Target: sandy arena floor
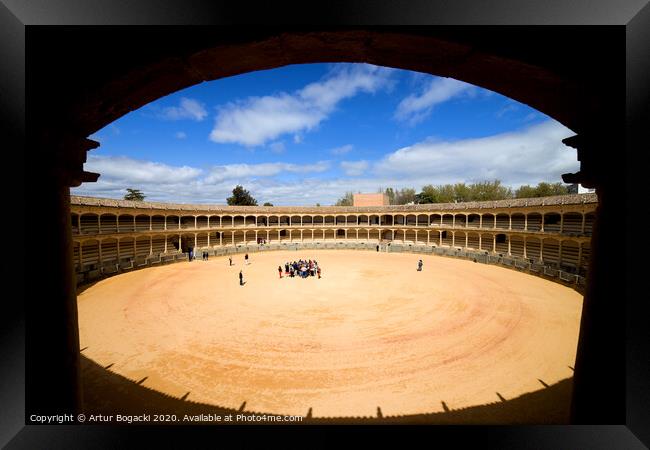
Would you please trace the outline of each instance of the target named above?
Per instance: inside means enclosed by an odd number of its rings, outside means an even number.
[[[573,375],[582,302],[582,296],[567,287],[513,270],[456,259],[425,255],[332,250],[302,250],[252,253],[250,265],[244,265],[244,255],[233,255],[234,266],[229,267],[227,257],[168,265],[131,272],[103,280],[82,292],[78,298],[81,347],[87,357],[137,382],[147,377],[143,385],[179,397],[190,392],[187,399],[237,409],[245,401],[247,411],[305,415],[313,407],[313,416],[375,416],[380,406],[384,416],[443,411],[443,403],[453,409],[510,399]],[[277,265],[300,258],[316,259],[323,269],[322,279],[278,278]],[[238,286],[239,269],[244,271],[246,285]],[[422,273],[415,270],[419,258],[425,261]]]

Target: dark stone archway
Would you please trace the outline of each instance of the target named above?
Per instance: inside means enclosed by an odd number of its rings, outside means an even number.
[[[613,294],[621,291],[614,279],[625,269],[605,267],[606,258],[620,251],[603,237],[616,227],[609,211],[617,204],[615,166],[607,158],[620,143],[624,129],[620,114],[624,105],[624,58],[619,51],[625,44],[624,28],[481,28],[434,27],[430,28],[373,28],[302,30],[269,30],[206,28],[178,29],[156,28],[57,29],[37,28],[28,31],[28,106],[29,122],[28,151],[38,164],[38,189],[47,193],[42,207],[44,216],[57,223],[43,234],[42,266],[55,268],[42,278],[42,293],[55,292],[56,296],[33,297],[28,306],[28,330],[39,330],[37,335],[27,335],[27,410],[54,411],[77,408],[81,402],[78,385],[79,358],[67,188],[98,177],[82,170],[87,151],[98,145],[86,137],[125,114],[169,93],[208,80],[291,64],[318,62],[365,62],[453,77],[487,88],[531,106],[563,123],[578,134],[566,143],[577,148],[582,171],[564,179],[596,187],[600,203],[593,241],[593,255],[575,371],[574,421],[578,423],[619,423],[624,421],[623,310]],[[93,42],[92,54],[76,45],[81,40]],[[52,391],[52,382],[61,388]]]

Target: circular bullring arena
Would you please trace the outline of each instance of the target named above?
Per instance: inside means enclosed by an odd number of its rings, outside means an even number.
[[[576,353],[593,215],[597,204],[594,194],[472,203],[353,208],[237,207],[162,204],[76,197],[71,202],[75,262],[79,285],[78,310],[82,356],[139,386],[179,399],[236,410],[315,417],[404,416],[451,411],[512,400],[553,386],[571,377]],[[299,260],[316,260],[323,276],[286,277],[284,263]],[[190,262],[189,250],[198,257]]]

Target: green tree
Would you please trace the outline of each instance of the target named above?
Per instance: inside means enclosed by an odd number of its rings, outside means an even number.
[[[529,198],[550,196],[565,195],[569,193],[568,186],[558,182],[554,183],[540,182],[535,188],[528,185],[520,186],[515,192],[515,198]]]
[[[403,188],[403,189],[396,191],[394,195],[394,204],[399,205],[404,205],[415,201],[416,191],[412,188]]]
[[[248,191],[244,189],[241,185],[237,185],[232,192],[232,196],[226,199],[228,205],[233,206],[257,206],[257,201],[252,197]]]
[[[513,197],[512,190],[506,186],[502,186],[500,180],[495,180],[491,181],[483,181],[474,183],[469,186],[470,190],[470,197],[472,201],[481,201],[500,200]]]
[[[265,206],[274,206],[273,204],[269,202],[266,202],[262,205]]]
[[[395,190],[394,192],[393,188],[386,188],[385,192],[384,192],[387,196],[389,200],[389,205],[393,205],[396,204],[395,201]]]
[[[353,204],[353,192],[346,192],[344,196],[338,200],[335,204],[335,206],[352,206]]]
[[[139,190],[135,189],[127,188],[128,193],[124,196],[124,200],[141,201],[145,200],[145,195]]]

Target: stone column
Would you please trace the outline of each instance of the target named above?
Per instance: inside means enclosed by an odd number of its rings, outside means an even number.
[[[496,252],[496,235],[493,235],[493,245],[492,252]],[[496,219],[496,216],[495,217]]]
[[[512,230],[512,214],[509,214],[509,230]]]
[[[524,214],[525,218],[525,225],[524,230],[527,231],[528,231],[528,214],[526,214],[528,213]]]
[[[153,253],[153,239],[151,235],[150,237],[150,255],[154,254]],[[137,257],[137,240],[134,239],[134,251]]]
[[[69,188],[66,182],[53,175],[33,174],[38,187],[38,210],[41,221],[27,221],[25,236],[39,236],[38,267],[48,268],[37,272],[37,283],[31,282],[29,292],[25,292],[25,314],[29,330],[36,331],[24,334],[26,348],[31,350],[25,353],[25,382],[29,389],[25,398],[24,411],[40,414],[80,413],[83,403],[80,379],[79,344],[79,332],[71,223]],[[16,285],[22,285],[22,280],[16,280]]]
[[[455,231],[452,231],[452,247],[456,246],[455,245]],[[455,218],[455,215],[454,216]]]

